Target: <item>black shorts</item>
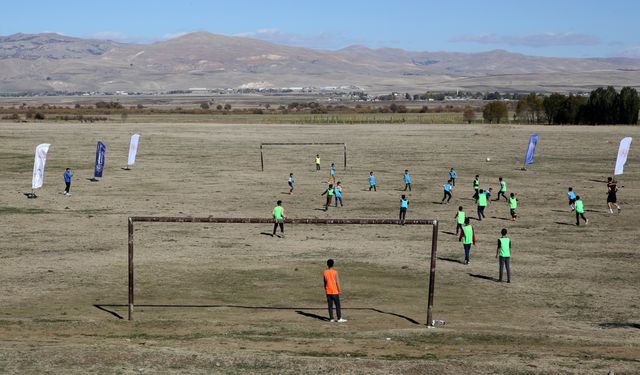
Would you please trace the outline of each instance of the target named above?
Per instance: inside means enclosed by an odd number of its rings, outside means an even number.
[[[574,199],[569,199],[569,205],[573,205],[574,204],[576,200]]]
[[[607,203],[617,203],[617,197],[615,193],[609,193],[607,197]]]
[[[510,209],[510,213],[512,217],[515,217],[516,215],[516,210],[514,209]]]

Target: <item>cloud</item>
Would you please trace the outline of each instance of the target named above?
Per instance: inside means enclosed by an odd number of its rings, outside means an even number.
[[[127,33],[116,31],[102,31],[86,35],[87,38],[102,40],[108,40],[123,43],[147,43],[150,41],[149,38],[140,36],[132,35]]]
[[[467,43],[494,44],[516,46],[524,46],[537,48],[555,46],[581,46],[596,45],[602,43],[597,36],[585,34],[567,32],[563,33],[557,33],[547,32],[545,33],[533,34],[521,36],[510,36],[493,34],[469,35],[458,36],[450,39],[449,42],[458,43]]]
[[[250,32],[246,32],[233,35],[236,36],[245,37],[263,40],[277,44],[299,47],[303,47],[319,49],[336,49],[345,47],[351,44],[362,43],[362,41],[342,34],[335,34],[323,32],[315,34],[300,34],[284,32],[276,28],[265,28]]]

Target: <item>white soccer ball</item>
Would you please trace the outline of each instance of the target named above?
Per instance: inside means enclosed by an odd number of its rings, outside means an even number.
[[[492,161],[491,160],[491,158],[487,157],[486,160],[488,162]]]

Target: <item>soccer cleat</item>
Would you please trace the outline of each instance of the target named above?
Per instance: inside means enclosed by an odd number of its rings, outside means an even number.
[[[330,322],[338,322],[334,319],[330,319]]]
[[[342,323],[344,323],[348,321],[345,319],[341,319],[343,318],[339,319],[338,318],[337,322]]]
[[[589,221],[587,218],[585,221],[585,225],[586,225],[590,222]]]

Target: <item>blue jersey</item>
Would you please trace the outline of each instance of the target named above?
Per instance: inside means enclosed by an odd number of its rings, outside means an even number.
[[[331,167],[330,172],[331,175],[334,175],[335,173],[335,167]]]
[[[71,178],[73,175],[74,174],[68,171],[65,171],[64,174],[64,179],[65,183],[69,183],[71,182]]]
[[[369,178],[369,182],[371,186],[375,186],[376,185],[376,181],[374,176],[370,175]]]
[[[339,187],[336,187],[334,190],[334,191],[336,198],[341,198],[342,196],[341,189],[343,188]]]
[[[410,174],[406,173],[405,175],[404,173],[404,180],[405,184],[407,184],[411,183],[411,179]]]
[[[457,174],[456,171],[450,171],[449,174],[450,178],[454,179],[457,178]]]
[[[401,199],[401,208],[408,208],[408,205],[409,203],[407,199]]]
[[[444,191],[449,192],[451,191],[452,185],[448,183],[447,183],[443,185]]]
[[[574,200],[576,199],[576,195],[575,192],[571,191],[569,191],[568,194],[569,199]]]

